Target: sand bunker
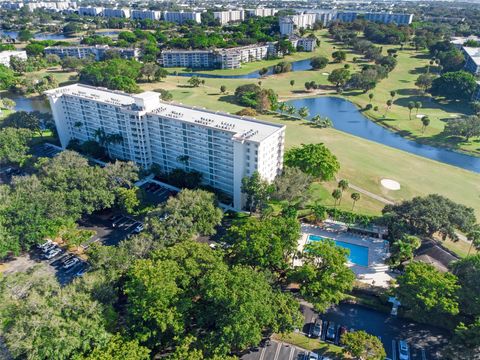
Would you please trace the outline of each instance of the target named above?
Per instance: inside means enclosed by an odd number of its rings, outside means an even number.
[[[426,115],[423,114],[417,114],[416,117],[417,118],[421,119],[422,118]]]
[[[327,76],[330,74],[326,72],[325,72],[321,74]]]
[[[400,183],[394,180],[388,179],[382,179],[381,181],[381,185],[387,189],[390,190],[400,190]]]

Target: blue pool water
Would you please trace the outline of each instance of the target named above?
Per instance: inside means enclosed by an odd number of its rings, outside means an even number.
[[[349,261],[357,265],[364,266],[368,267],[368,248],[366,247],[344,242],[342,241],[334,240],[335,244],[340,247],[348,249],[350,253],[348,257]],[[315,235],[309,235],[308,241],[321,241],[325,239],[324,237]]]

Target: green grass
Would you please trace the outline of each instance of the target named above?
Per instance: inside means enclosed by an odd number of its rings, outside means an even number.
[[[480,175],[472,172],[421,157],[376,143],[333,129],[319,129],[310,127],[306,122],[288,120],[278,116],[268,115],[257,115],[258,118],[287,125],[286,148],[304,143],[325,143],[339,159],[342,166],[338,176],[373,193],[394,201],[409,199],[414,196],[438,193],[448,197],[455,201],[474,208],[478,216],[480,216]],[[168,78],[163,82],[152,84],[141,84],[144,89],[164,88],[171,90],[175,101],[191,105],[234,113],[243,108],[231,102],[230,98],[233,91],[238,85],[253,82],[240,79],[207,79],[205,86],[191,88],[186,85],[187,78],[178,78],[178,84],[175,78]],[[282,92],[282,84],[289,81],[288,75],[284,74],[262,80],[268,86]],[[380,185],[381,178],[391,178],[401,183],[401,191],[388,191]],[[357,209],[361,209],[365,201],[371,202],[368,206],[369,213],[377,213],[384,206],[362,196]],[[222,95],[219,90],[221,84],[226,84],[230,94]],[[305,77],[312,72],[299,72],[297,78]],[[343,205],[351,204],[347,198]]]
[[[317,339],[310,338],[300,333],[291,333],[287,334],[276,334],[272,336],[273,339],[281,341],[311,351],[313,351],[319,354],[330,357],[334,359],[343,359],[342,352],[342,348],[338,346],[326,343]]]

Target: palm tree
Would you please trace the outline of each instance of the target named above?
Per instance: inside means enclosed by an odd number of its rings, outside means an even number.
[[[353,212],[356,202],[360,200],[361,196],[359,193],[355,192],[351,194],[351,198],[353,201],[352,210]]]
[[[296,112],[296,108],[294,106],[290,105],[291,106],[288,106],[287,110],[286,110],[289,115],[293,116]]]
[[[412,101],[411,100],[408,104],[409,114],[409,120],[411,120],[411,113],[414,107],[415,107],[415,103]]]
[[[348,180],[344,179],[343,179],[338,182],[338,187],[340,190],[343,195],[343,192],[349,188],[349,184]],[[339,205],[340,205],[341,199],[340,197]]]
[[[309,111],[307,107],[301,107],[298,111],[298,115],[303,119],[304,119],[309,116]]]
[[[422,107],[422,103],[419,101],[417,101],[416,103],[415,101],[416,115],[418,115],[418,112],[421,107]]]
[[[393,100],[396,95],[396,91],[390,91],[390,95],[392,99]]]
[[[282,113],[286,112],[288,106],[285,102],[281,102],[280,104],[279,102],[278,108]]]
[[[335,206],[335,209],[337,205],[337,201],[339,201],[341,199],[342,195],[342,191],[339,189],[334,189],[331,195],[332,195],[332,196],[335,200],[334,208]]]
[[[368,95],[370,103],[369,101],[370,105],[374,97],[374,95],[375,94],[371,93]]]
[[[295,80],[291,80],[290,83],[291,86],[293,87],[295,84]]]
[[[425,132],[426,128],[430,123],[430,120],[428,116],[424,116],[421,118],[422,126],[423,124],[422,129],[422,135]]]

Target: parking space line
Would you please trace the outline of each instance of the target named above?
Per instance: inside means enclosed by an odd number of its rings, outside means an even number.
[[[266,350],[266,346],[264,347],[263,347],[260,355],[259,360],[263,360],[265,355]]]
[[[295,351],[295,347],[293,346],[292,345],[290,353],[289,358],[288,360],[293,360],[293,356]]]
[[[274,358],[273,360],[278,360],[279,354],[281,349],[283,345],[283,343],[277,343],[277,347]]]
[[[392,360],[396,360],[397,358],[396,349],[396,345],[395,347],[396,343],[395,340],[392,340]]]

